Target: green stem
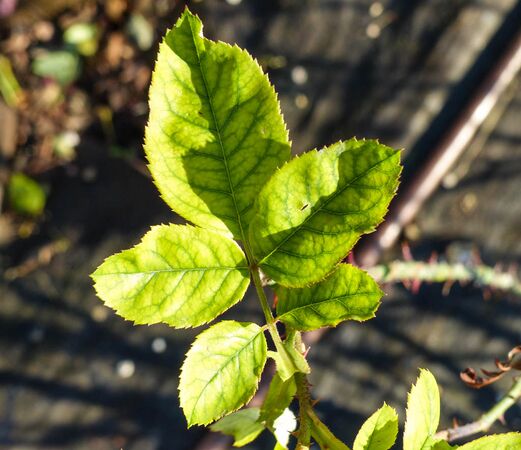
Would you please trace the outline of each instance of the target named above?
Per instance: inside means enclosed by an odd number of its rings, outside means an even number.
[[[449,442],[458,441],[464,438],[480,433],[487,432],[493,424],[503,416],[506,411],[521,399],[521,378],[518,378],[514,383],[510,390],[487,412],[480,417],[477,421],[461,426],[456,427],[441,431],[436,434],[436,437],[446,440]]]
[[[297,434],[297,443],[296,450],[308,450],[311,442],[311,435],[310,420],[307,412],[312,409],[309,388],[309,384],[305,375],[301,373],[294,374],[297,388],[297,396],[299,403],[299,428]]]

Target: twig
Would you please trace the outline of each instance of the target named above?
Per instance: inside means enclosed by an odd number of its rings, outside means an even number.
[[[463,282],[472,282],[480,286],[509,292],[521,297],[521,280],[513,271],[501,272],[492,267],[481,264],[477,265],[467,265],[460,263],[436,262],[404,261],[395,261],[385,265],[380,265],[367,269],[370,274],[380,282],[385,283],[399,282],[415,280],[423,282],[445,282],[449,280]]]
[[[477,421],[461,426],[451,428],[441,431],[436,434],[436,437],[452,442],[461,440],[464,438],[480,433],[487,432],[496,421],[501,419],[506,411],[521,399],[521,378],[517,378],[512,387],[491,409],[480,417]]]

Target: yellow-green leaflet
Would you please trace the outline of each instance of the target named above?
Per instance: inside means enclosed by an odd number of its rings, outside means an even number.
[[[399,152],[378,142],[353,139],[337,143],[320,151],[312,151],[293,159],[276,172],[260,193],[255,210],[255,216],[249,229],[253,252],[263,271],[279,284],[291,287],[300,287],[312,284],[324,278],[349,251],[362,234],[370,232],[382,221],[397,187],[400,171]]]
[[[184,411],[189,426],[197,424],[206,425],[240,408],[251,399],[257,389],[258,385],[267,357],[267,344],[262,329],[256,324],[231,321],[222,321],[200,334],[196,339],[188,353],[182,368],[179,387],[181,406]]]
[[[198,17],[186,10],[173,28],[168,32],[160,47],[150,90],[150,116],[145,138],[145,149],[151,172],[163,198],[173,210],[195,224],[220,231],[239,239],[244,237],[253,213],[254,200],[275,169],[290,157],[288,136],[274,89],[258,64],[246,51],[222,42],[214,42],[202,37],[202,25]]]
[[[396,439],[398,431],[398,417],[395,410],[391,407],[384,403],[384,405],[371,416],[363,425],[358,433],[353,446],[353,450],[387,450],[391,448]]]
[[[276,287],[276,291],[278,296],[277,313],[279,320],[297,330],[306,331],[328,326],[335,326],[339,323],[346,320],[354,320],[363,321],[372,318],[380,303],[380,299],[383,294],[375,281],[364,271],[348,264],[341,264],[333,273],[324,280],[309,287],[299,288]]]
[[[178,328],[193,327],[209,322],[242,299],[249,283],[249,273],[244,254],[240,248],[234,241],[214,232],[186,225],[163,225],[153,227],[135,247],[109,257],[92,275],[97,293],[107,306],[112,307],[120,315],[139,324],[150,324],[162,322]]]
[[[421,368],[420,374],[415,385],[413,385],[408,396],[406,420],[404,434],[404,450],[426,450],[431,449],[436,442],[434,436],[439,425],[440,413],[440,399],[439,390],[435,379],[431,372]]]
[[[459,447],[458,450],[517,450],[521,449],[521,433],[513,432],[512,433],[508,433],[497,435],[486,436]]]

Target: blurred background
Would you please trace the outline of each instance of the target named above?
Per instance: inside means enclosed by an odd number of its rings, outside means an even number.
[[[89,275],[107,255],[134,245],[152,224],[180,221],[160,199],[148,175],[142,152],[143,131],[147,118],[147,92],[159,40],[187,4],[203,18],[206,36],[243,46],[258,59],[276,86],[296,153],[352,136],[378,138],[385,144],[404,149],[405,176],[389,223],[398,240],[375,236],[363,243],[372,251],[371,265],[410,257],[426,262],[432,257],[472,267],[484,263],[518,281],[521,254],[521,91],[519,87],[521,2],[511,0],[205,0],[186,2],[170,0],[0,0],[0,449],[114,449],[139,450],[216,448],[203,428],[187,430],[177,399],[177,380],[184,353],[199,330],[176,331],[165,326],[134,326],[118,317],[95,297]],[[420,284],[413,275],[408,282],[386,285],[387,295],[376,319],[364,324],[345,324],[313,342],[310,352],[314,396],[320,400],[316,409],[339,437],[350,443],[363,420],[385,401],[398,409],[403,420],[406,393],[421,366],[434,372],[442,388],[442,426],[450,426],[454,417],[462,423],[476,419],[510,387],[512,376],[480,391],[468,389],[458,377],[467,366],[493,368],[492,363],[521,342],[521,296],[472,283]],[[242,320],[261,320],[261,312],[252,294],[227,315]],[[521,406],[514,406],[495,430],[521,430]],[[413,202],[414,214],[402,222],[398,213]],[[271,448],[269,436],[248,448]],[[426,202],[414,196],[427,191]]]

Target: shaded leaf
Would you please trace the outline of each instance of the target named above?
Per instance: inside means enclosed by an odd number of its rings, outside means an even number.
[[[243,323],[232,321],[223,321],[213,326],[199,335],[188,352],[182,368],[179,387],[181,407],[183,408],[189,427],[196,424],[205,425],[219,418],[240,408],[251,399],[257,389],[260,377],[266,361],[267,344],[262,328],[252,323]]]
[[[385,403],[381,408],[372,415],[363,425],[358,433],[353,446],[353,450],[386,450],[390,449],[396,440],[398,432],[398,417],[395,410]]]
[[[149,324],[163,322],[178,328],[197,326],[209,322],[236,303],[242,298],[249,284],[249,272],[243,252],[235,242],[219,234],[198,228],[173,224],[153,227],[135,247],[109,257],[92,275],[98,296],[120,315],[139,324]]]
[[[268,392],[261,407],[259,420],[266,422],[268,426],[271,426],[276,419],[288,408],[296,393],[296,386],[294,378],[292,377],[285,381],[282,380],[278,373],[275,373],[271,381]]]
[[[289,158],[290,152],[288,137],[274,90],[258,64],[243,49],[220,42],[212,42],[202,36],[202,23],[186,9],[173,29],[168,32],[160,48],[150,91],[150,119],[146,131],[145,148],[153,177],[164,199],[172,209],[190,221],[203,227],[215,229],[242,239],[253,213],[252,207],[260,189],[279,165]]]
[[[276,288],[278,298],[277,307],[277,314],[279,319],[286,324],[296,329],[304,331],[329,326],[334,326],[345,320],[353,320],[364,321],[373,317],[383,293],[373,279],[366,272],[351,265],[341,264],[328,278],[310,287],[298,288],[287,288],[280,286]]]
[[[234,447],[241,447],[253,441],[265,428],[263,424],[258,420],[260,411],[259,408],[244,408],[221,419],[209,427],[214,431],[219,432],[234,437]]]
[[[334,144],[320,151],[312,151],[294,159],[282,167],[270,180],[262,190],[256,203],[255,216],[250,227],[250,236],[253,252],[263,272],[278,283],[289,287],[302,287],[323,279],[350,250],[362,234],[370,232],[381,222],[397,187],[400,170],[399,152],[378,142],[352,139]]]
[[[471,442],[459,447],[458,450],[517,450],[521,449],[521,433],[512,432],[510,433],[486,436]]]
[[[433,437],[439,425],[440,411],[440,399],[438,387],[435,379],[431,372],[421,368],[420,374],[415,385],[413,385],[408,397],[406,421],[404,435],[404,450],[428,450],[437,442]]]

